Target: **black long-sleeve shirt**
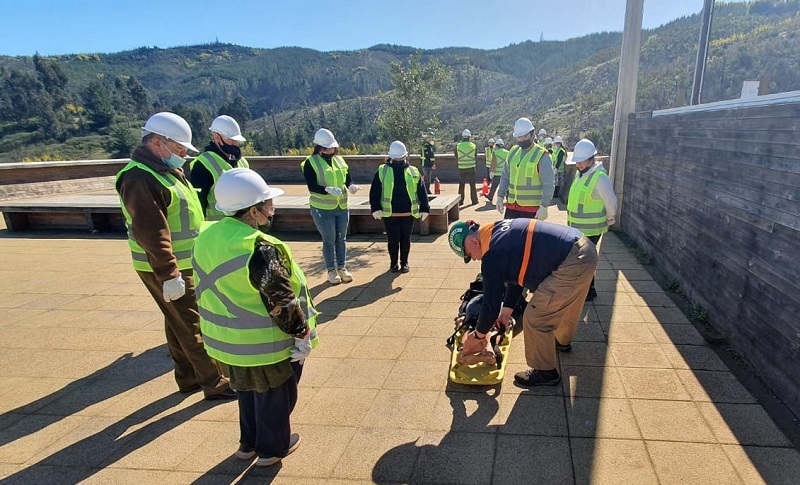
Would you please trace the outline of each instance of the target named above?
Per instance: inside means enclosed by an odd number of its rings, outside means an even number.
[[[203,163],[194,163],[189,174],[189,179],[195,189],[199,190],[198,195],[204,214],[207,212],[208,204],[208,198],[214,184],[213,176]],[[228,155],[220,150],[212,141],[205,148],[204,152],[214,152],[230,164],[232,168],[238,167],[238,160],[233,161],[228,159]]]
[[[386,163],[392,168],[394,177],[394,183],[392,193],[392,213],[411,213],[411,203],[405,182],[405,170],[411,166],[404,160],[402,161],[390,161]],[[379,170],[375,174],[370,189],[370,202],[371,212],[382,211],[382,206],[381,202],[383,189],[383,183],[380,181]],[[417,184],[416,193],[419,205],[419,211],[429,213],[430,206],[426,190],[420,178]]]

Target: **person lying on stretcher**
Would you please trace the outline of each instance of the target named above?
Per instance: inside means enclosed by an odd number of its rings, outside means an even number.
[[[459,344],[459,351],[457,359],[459,365],[470,365],[482,363],[488,365],[500,365],[502,358],[500,351],[500,346],[504,343],[506,331],[509,327],[503,324],[498,320],[489,332],[488,338],[475,338],[474,329],[467,329],[462,335]],[[456,325],[460,326],[463,322],[466,316],[461,316],[456,319]],[[509,326],[514,326],[513,319],[509,322]]]

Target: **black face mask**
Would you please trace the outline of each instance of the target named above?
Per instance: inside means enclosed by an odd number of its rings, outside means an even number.
[[[318,154],[325,160],[329,162],[330,162],[333,156],[333,154],[325,154],[321,152]]]
[[[238,161],[241,157],[241,147],[234,145],[228,145],[223,142],[218,145],[221,151],[226,154],[229,161]]]
[[[523,149],[527,149],[531,147],[533,142],[532,139],[527,139],[529,140],[522,141],[518,141],[518,145]]]
[[[592,165],[588,165],[585,169],[578,169],[581,174],[585,174],[587,171],[591,169]]]
[[[273,220],[273,216],[268,216],[267,219],[267,223],[264,225],[259,225],[258,228],[261,232],[265,233],[269,233],[268,232],[272,226]]]

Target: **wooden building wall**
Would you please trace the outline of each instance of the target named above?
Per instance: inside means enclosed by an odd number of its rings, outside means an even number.
[[[621,222],[621,228],[654,257],[656,264],[679,283],[685,294],[709,310],[709,320],[755,368],[767,384],[800,417],[800,98],[792,101],[758,106],[740,103],[685,110],[639,114],[630,118]]]

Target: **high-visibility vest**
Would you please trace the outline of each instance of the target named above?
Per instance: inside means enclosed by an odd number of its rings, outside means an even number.
[[[467,141],[463,141],[459,143],[456,146],[458,158],[457,164],[459,169],[465,169],[476,168],[477,149],[474,143]]]
[[[243,367],[250,367],[274,364],[290,358],[294,345],[293,336],[286,334],[274,323],[265,307],[259,291],[253,287],[250,279],[249,264],[257,242],[263,239],[287,255],[291,264],[291,286],[306,316],[311,333],[312,347],[317,347],[316,315],[303,271],[294,260],[288,247],[280,241],[232,217],[226,217],[220,221],[206,224],[198,237],[193,262],[196,281],[196,293],[204,345],[209,356],[228,365]]]
[[[486,146],[485,151],[486,167],[490,169],[492,159],[493,151],[494,151],[493,147]]]
[[[508,202],[529,207],[542,205],[543,187],[538,170],[539,161],[546,151],[538,145],[532,145],[528,152],[522,157],[522,150],[519,146],[515,146],[508,155],[509,173],[509,187],[507,197]]]
[[[493,151],[496,160],[496,164],[495,169],[493,173],[493,177],[498,177],[502,175],[503,168],[505,167],[508,157],[509,151],[503,148],[495,148]]]
[[[604,177],[609,177],[603,168],[599,167],[587,177],[582,177],[574,181],[570,188],[567,205],[568,215],[568,225],[577,229],[587,236],[599,235],[608,231],[607,214],[603,199],[596,198],[592,195],[599,180]]]
[[[313,154],[301,163],[301,169],[303,169],[306,162],[311,163],[317,176],[317,183],[324,187],[332,186],[342,189],[342,195],[336,196],[329,194],[320,194],[312,192],[309,197],[309,204],[313,207],[324,210],[331,210],[339,208],[344,209],[348,208],[348,192],[345,186],[345,182],[347,178],[348,166],[344,159],[340,156],[333,156],[330,166],[319,154]]]
[[[169,190],[170,199],[166,214],[167,222],[171,237],[172,252],[176,259],[179,271],[191,269],[191,261],[193,246],[203,221],[202,206],[195,190],[188,181],[184,183],[172,173],[158,173],[142,163],[132,160],[116,176],[117,181],[127,171],[136,168],[149,173],[160,183]],[[125,218],[128,237],[128,244],[131,251],[134,269],[138,271],[150,272],[154,271],[144,250],[136,241],[132,229],[132,218],[124,204],[120,198],[120,204]]]
[[[552,153],[551,160],[553,162],[555,171],[563,174],[565,170],[565,166],[566,158],[567,153],[563,146],[559,146],[554,148]],[[558,160],[561,153],[563,153],[563,157],[559,164]]]
[[[392,214],[392,198],[394,186],[394,170],[387,164],[381,164],[378,169],[378,173],[379,179],[382,184],[381,211],[382,217],[390,217]],[[420,218],[419,205],[419,201],[417,195],[417,186],[420,180],[420,175],[418,169],[413,166],[409,166],[404,172],[404,177],[407,191],[411,204],[411,213],[414,218]]]
[[[208,195],[208,204],[206,210],[206,220],[219,220],[223,218],[224,214],[216,209],[216,200],[213,188],[217,182],[222,173],[233,168],[228,161],[224,159],[216,153],[211,151],[207,151],[202,153],[190,162],[190,171],[196,163],[201,163],[213,177],[213,183]],[[237,163],[237,167],[245,168],[249,168],[249,162],[242,156]]]

